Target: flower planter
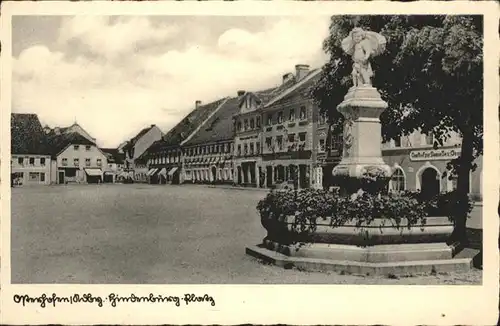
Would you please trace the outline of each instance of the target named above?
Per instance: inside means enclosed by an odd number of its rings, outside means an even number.
[[[300,226],[293,227],[294,216],[278,219],[273,218],[270,216],[262,216],[261,219],[262,224],[268,233],[266,239],[274,241],[283,244],[288,244],[296,242],[318,243],[331,244],[341,244],[361,246],[368,246],[386,244],[436,243],[441,242],[446,242],[450,236],[453,230],[453,223],[446,217],[428,217],[425,224],[413,225],[408,229],[408,221],[402,217],[399,226],[392,221],[384,219],[375,219],[369,224],[364,224],[358,225],[354,222],[349,222],[341,226],[331,226],[331,218],[318,218],[315,224],[306,223],[305,227],[307,231],[302,234],[298,234],[294,229],[300,229]]]

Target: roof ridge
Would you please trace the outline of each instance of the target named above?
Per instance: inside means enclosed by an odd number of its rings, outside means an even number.
[[[293,85],[278,95],[263,106],[264,108],[269,106],[284,98],[284,97],[288,95],[297,89],[315,76],[319,74],[321,71],[321,69],[317,68]]]
[[[226,97],[219,100],[221,101],[221,102],[216,109],[212,111],[206,119],[200,123],[190,135],[185,139],[181,141],[179,145],[182,146],[190,140],[195,134],[201,130],[206,123],[208,121],[232,98],[230,97]],[[212,102],[216,104],[217,101]]]

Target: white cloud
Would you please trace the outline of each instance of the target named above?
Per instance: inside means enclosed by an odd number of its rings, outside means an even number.
[[[234,96],[238,89],[257,90],[277,84],[282,74],[293,70],[296,63],[303,63],[318,67],[325,59],[321,49],[322,43],[328,32],[328,17],[309,19],[294,17],[279,20],[265,31],[254,33],[240,29],[228,28],[212,47],[197,45],[195,40],[190,40],[191,46],[157,55],[144,51],[134,51],[137,46],[149,43],[153,45],[166,41],[172,37],[176,28],[154,26],[144,17],[112,22],[107,18],[83,16],[64,21],[61,26],[59,38],[60,51],[52,50],[45,46],[35,46],[24,50],[14,61],[13,100],[17,111],[38,113],[41,119],[50,125],[68,126],[75,119],[96,138],[101,146],[116,146],[133,133],[146,125],[155,123],[161,126],[172,127],[193,108],[195,99],[207,102],[226,96]],[[68,56],[70,39],[76,39],[107,60],[94,60],[84,54]]]
[[[149,20],[145,17],[119,17],[112,22],[110,16],[77,16],[63,20],[60,31],[59,42],[65,43],[71,40],[76,40],[87,46],[90,51],[108,58],[113,58],[122,54],[130,51],[146,43],[163,42],[171,38],[176,36],[179,30],[176,26],[153,26]]]

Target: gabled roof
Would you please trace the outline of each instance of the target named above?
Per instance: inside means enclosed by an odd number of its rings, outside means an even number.
[[[303,92],[307,90],[315,84],[319,80],[320,76],[321,69],[318,68],[310,71],[307,75],[297,82],[290,85],[286,88],[282,88],[280,92],[275,92],[274,96],[264,105],[264,109],[265,108],[269,107],[275,104],[282,104],[288,99],[294,96],[299,92]]]
[[[68,147],[68,146],[73,145],[91,145],[96,146],[96,144],[80,134],[76,132],[70,133],[58,134],[52,133],[48,135],[47,143],[51,156],[55,157]]]
[[[129,140],[127,145],[132,146],[134,146],[137,141],[146,134],[152,129],[156,127],[156,125],[149,125],[151,126],[142,129],[136,136]]]
[[[11,154],[27,154],[48,155],[49,153],[46,142],[46,138],[41,124],[37,115],[34,114],[11,113]]]
[[[188,146],[204,143],[210,143],[233,139],[233,115],[239,111],[240,98],[230,98],[222,106],[204,125],[201,129],[197,132],[183,145]]]
[[[192,111],[174,127],[164,135],[162,139],[154,143],[148,148],[147,152],[151,153],[163,150],[167,148],[177,147],[180,146],[181,142],[185,140],[216,110],[227,98],[223,98],[205,105],[201,105]]]
[[[123,153],[119,153],[118,149],[116,148],[101,148],[101,150],[108,158],[108,162],[110,163],[123,164],[125,159],[125,154]]]

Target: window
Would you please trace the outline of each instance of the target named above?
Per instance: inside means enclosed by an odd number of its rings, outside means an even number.
[[[91,159],[90,158],[86,158],[85,160],[85,164],[86,166],[90,166],[91,164]]]
[[[390,184],[391,184],[391,191],[393,192],[397,192],[404,191],[405,189],[405,179],[404,174],[401,168],[397,167],[392,176]]]
[[[343,139],[341,135],[332,135],[331,138],[331,149],[336,150],[341,149],[343,145]]]
[[[40,173],[40,180],[41,182],[45,182],[45,173]]]
[[[325,146],[325,139],[320,139],[319,142],[319,152],[325,152],[326,147]]]
[[[255,127],[255,123],[254,119],[251,119],[250,122],[250,129],[254,129]]]
[[[261,126],[260,116],[256,117],[256,128],[260,128]]]
[[[433,145],[434,143],[434,138],[432,134],[428,134],[430,135],[425,135],[425,145]]]
[[[102,161],[99,157],[97,160],[97,166],[101,166],[102,165]]]
[[[227,153],[228,151],[228,145],[226,142],[224,145],[224,153]]]
[[[242,130],[242,125],[240,121],[237,123],[237,130],[240,131]]]
[[[272,144],[272,139],[271,137],[267,137],[265,141],[266,145],[266,148],[269,150],[271,150]]]
[[[290,121],[294,121],[295,119],[295,109],[293,108],[291,108],[289,112],[289,119]]]
[[[244,147],[244,155],[247,155],[248,153],[248,146],[245,142]]]
[[[79,166],[79,158],[74,158],[74,166]]]
[[[91,149],[91,145],[86,145],[85,148],[86,151],[90,151]]]
[[[301,142],[305,142],[306,140],[306,132],[301,132],[303,133],[299,133],[299,139]]]
[[[63,166],[67,166],[68,162],[67,163],[67,158],[62,158],[62,164]]]
[[[23,165],[24,161],[24,158],[23,157],[19,157],[18,159],[18,163],[19,165]]]
[[[75,145],[73,146],[75,151],[78,151],[79,149],[79,145]]]
[[[289,134],[288,137],[288,142],[290,143],[294,143],[295,141],[295,134]]]
[[[394,140],[395,147],[401,147],[401,137],[396,137]]]
[[[279,124],[283,123],[283,111],[279,111],[281,112],[278,112],[278,122]]]
[[[34,165],[35,163],[35,158],[31,157],[29,159],[29,165]]]
[[[283,137],[281,136],[277,136],[277,141],[278,149],[281,150],[283,149]]]
[[[234,143],[231,143],[230,146],[230,152],[233,153],[234,153]]]
[[[248,123],[248,119],[244,119],[244,130],[247,130],[249,126]]]
[[[39,181],[40,179],[40,174],[37,172],[30,172],[29,175],[29,181]]]
[[[256,145],[256,154],[260,154],[260,142],[257,142]]]
[[[237,155],[240,156],[241,154],[241,144],[238,144],[237,149]]]
[[[305,106],[301,106],[300,111],[300,117],[299,115],[300,120],[305,120],[307,118],[306,115],[306,108]]]
[[[267,115],[267,121],[266,125],[269,126],[273,125],[272,124],[272,114],[270,113],[268,114]]]
[[[40,158],[40,165],[45,166],[46,159],[44,158]]]

